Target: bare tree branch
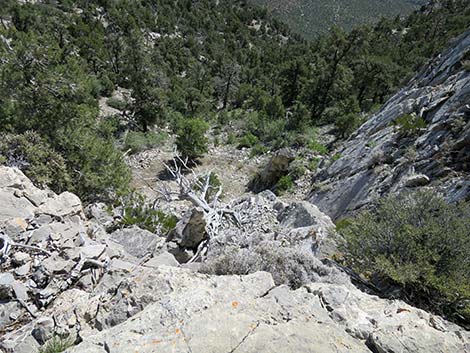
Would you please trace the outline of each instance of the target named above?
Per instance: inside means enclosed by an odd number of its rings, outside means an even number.
[[[234,211],[228,209],[224,207],[220,207],[219,200],[223,188],[219,187],[212,200],[208,201],[209,190],[214,187],[210,184],[211,172],[207,172],[203,175],[197,175],[193,170],[189,168],[187,159],[183,160],[179,155],[174,156],[172,166],[164,164],[170,174],[176,182],[179,188],[179,196],[181,199],[188,200],[195,206],[203,210],[206,223],[206,232],[209,239],[216,236],[223,221],[225,215],[229,215],[239,224],[240,224],[238,215],[235,215]],[[202,248],[198,250],[193,261],[198,257],[207,245],[207,242],[201,243]],[[191,170],[191,179],[184,175],[183,170]]]

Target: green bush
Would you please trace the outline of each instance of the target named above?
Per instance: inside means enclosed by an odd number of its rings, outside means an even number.
[[[298,158],[292,162],[289,167],[289,174],[293,180],[296,180],[300,178],[305,175],[307,169],[305,165],[305,160],[301,158]]]
[[[359,114],[351,113],[349,114],[341,115],[335,119],[335,125],[338,136],[342,138],[346,138],[350,136],[361,124],[363,120]]]
[[[238,148],[248,148],[252,147],[258,143],[258,137],[249,132],[239,139],[238,144]]]
[[[131,226],[135,225],[143,229],[145,229],[153,233],[161,233],[165,234],[172,230],[176,226],[177,220],[176,216],[166,214],[162,211],[154,208],[152,203],[148,202],[143,195],[136,193],[130,193],[124,197],[118,202],[117,206],[121,206],[123,209],[123,214],[120,223],[123,226]]]
[[[61,353],[73,346],[73,341],[70,339],[66,338],[62,338],[58,336],[54,336],[53,338],[48,341],[39,349],[39,353]]]
[[[263,142],[268,143],[275,144],[275,140],[280,140],[284,141],[283,135],[286,129],[286,120],[282,119],[275,119],[277,120],[272,120],[261,122],[262,126],[261,134],[260,138]]]
[[[236,135],[232,132],[230,132],[227,137],[227,144],[230,145],[235,145],[233,144],[237,143],[237,139]]]
[[[321,162],[321,158],[315,157],[309,163],[307,167],[311,172],[316,172],[317,169],[320,162]]]
[[[410,114],[406,114],[399,117],[394,121],[395,126],[397,126],[401,135],[404,136],[413,136],[418,134],[420,130],[426,127],[426,123],[423,118],[418,116],[414,113]]]
[[[328,148],[325,146],[319,143],[315,140],[311,140],[308,145],[308,148],[314,152],[316,152],[322,155],[324,155],[328,153]]]
[[[274,96],[267,104],[265,108],[265,110],[268,116],[272,119],[278,120],[279,119],[284,119],[286,111],[284,105],[283,105],[281,97],[277,96]]]
[[[293,176],[287,175],[280,178],[275,186],[275,190],[276,194],[280,195],[284,193],[292,190],[294,186],[294,183],[292,177]]]
[[[203,156],[208,151],[208,141],[205,135],[209,127],[209,125],[203,120],[199,118],[182,119],[178,125],[176,144],[178,150],[181,154],[183,158],[187,158],[191,161],[194,161]]]
[[[129,151],[133,154],[146,150],[162,145],[168,137],[168,135],[164,133],[156,133],[152,132],[142,133],[144,132],[131,131],[126,135],[124,143],[124,150]]]
[[[399,197],[393,196],[379,202],[374,210],[364,212],[354,219],[348,220],[348,224],[343,224],[339,230],[346,241],[344,248],[346,262],[354,269],[370,277],[398,285],[403,289],[403,298],[423,307],[468,325],[470,321],[470,241],[469,233],[470,225],[470,206],[469,202],[456,205],[449,205],[440,197],[430,192],[420,192]]]
[[[332,156],[331,160],[333,161],[331,162],[334,162],[340,159],[342,156],[340,153],[336,153],[336,154]]]
[[[58,153],[42,138],[36,132],[28,131],[23,134],[17,135],[10,134],[0,135],[0,154],[1,158],[0,163],[12,167],[16,167],[23,171],[37,187],[49,187],[54,191],[59,193],[71,188],[71,178],[67,169],[64,158]]]
[[[342,218],[335,221],[336,230],[341,233],[344,229],[346,229],[351,226],[352,222],[352,220],[353,219],[345,217],[347,218]]]
[[[268,148],[262,144],[258,143],[252,147],[252,148],[250,152],[250,157],[252,158],[256,156],[262,155],[268,152]]]
[[[122,111],[126,110],[127,106],[127,103],[123,100],[118,98],[112,97],[106,100],[107,105],[115,109]]]
[[[69,191],[75,192],[84,202],[109,201],[113,199],[115,195],[127,189],[131,177],[129,168],[125,162],[122,153],[115,148],[114,139],[99,136],[99,133],[93,129],[77,126],[76,128],[63,135],[61,139],[61,147],[66,157],[67,168],[72,179],[73,185]]]
[[[299,102],[296,102],[289,113],[288,116],[287,128],[291,130],[299,130],[305,126],[308,118],[309,116],[309,111],[307,107],[303,104]]]
[[[107,75],[105,75],[100,78],[101,90],[100,94],[103,96],[108,97],[110,97],[114,91],[115,87],[114,83],[111,80]]]

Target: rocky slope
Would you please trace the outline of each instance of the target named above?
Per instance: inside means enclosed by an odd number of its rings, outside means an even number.
[[[67,352],[230,352],[470,352],[470,336],[468,332],[442,319],[399,301],[384,300],[361,291],[352,285],[346,274],[317,259],[311,261],[315,263],[316,277],[294,289],[276,284],[271,273],[261,272],[243,275],[219,276],[195,272],[199,266],[195,264],[179,264],[169,252],[188,241],[188,232],[180,232],[185,238],[174,238],[170,242],[164,237],[144,231],[136,227],[107,232],[114,220],[100,205],[93,205],[84,210],[79,199],[71,193],[57,194],[36,188],[19,170],[2,167],[0,171],[0,227],[1,231],[0,320],[0,349],[4,352],[38,352],[39,347],[54,336],[67,336],[75,343]],[[209,249],[215,254],[229,244],[249,249],[259,243],[246,238],[256,238],[274,243],[280,249],[311,248],[316,243],[292,235],[307,230],[326,236],[324,230],[333,225],[329,218],[307,203],[282,204],[269,192],[256,196],[246,196],[230,205],[241,214],[240,223],[247,222],[237,233],[235,223],[225,224],[223,235]]]
[[[450,202],[470,198],[470,73],[469,68],[470,46],[470,33],[468,31],[454,41],[450,48],[439,56],[415,77],[408,85],[394,96],[374,115],[354,133],[352,137],[335,152],[340,158],[315,176],[313,189],[309,197],[310,201],[334,219],[346,216],[385,194],[426,187],[432,187],[442,191]],[[415,119],[422,118],[425,123],[425,127],[407,128],[398,121],[408,114],[415,114]]]

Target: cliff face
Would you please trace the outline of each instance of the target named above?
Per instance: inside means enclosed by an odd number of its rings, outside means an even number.
[[[470,32],[467,31],[453,42],[450,48],[444,52],[432,62],[411,81],[408,86],[401,90],[364,124],[336,151],[342,157],[314,177],[314,186],[308,199],[335,220],[345,216],[366,205],[375,199],[387,194],[416,189],[420,187],[432,187],[442,192],[450,202],[470,198],[470,73],[469,69],[470,47]]]

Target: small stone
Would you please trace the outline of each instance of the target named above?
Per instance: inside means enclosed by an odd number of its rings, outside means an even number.
[[[44,203],[47,198],[47,192],[42,190],[37,189],[35,190],[31,190],[25,191],[23,192],[23,196],[29,200],[34,206],[38,207],[43,203]]]
[[[23,265],[31,260],[31,256],[29,254],[22,252],[16,252],[12,254],[11,259],[14,265],[19,266]]]
[[[19,311],[14,311],[16,312],[11,312],[9,316],[10,320],[15,321],[13,320],[17,320],[21,315],[21,312]]]
[[[31,279],[29,279],[26,284],[29,288],[37,288],[37,285],[35,281]]]
[[[15,340],[14,351],[16,353],[26,353],[37,352],[39,349],[39,345],[37,341],[30,335],[29,335],[24,338],[24,340],[18,343]],[[4,344],[5,348],[6,347],[8,346]]]
[[[12,299],[12,290],[13,292],[12,286],[15,281],[14,276],[10,273],[6,272],[8,273],[4,273],[0,274],[0,300]]]
[[[265,190],[258,194],[258,196],[262,197],[271,202],[275,202],[277,200],[277,196],[270,190]]]
[[[55,195],[47,200],[47,201],[38,208],[38,213],[43,214],[59,217],[64,217],[64,216],[80,214],[82,211],[82,207],[80,199],[75,195],[69,192],[65,192],[59,195]]]
[[[45,318],[40,318],[36,321],[35,326],[32,332],[33,337],[39,342],[37,343],[43,344],[49,340],[53,336],[54,330],[54,321],[52,318],[48,317],[43,317]]]
[[[51,230],[50,226],[47,224],[37,229],[32,231],[29,242],[33,245],[40,243],[48,239],[50,234],[51,234]]]
[[[112,259],[111,262],[109,269],[111,272],[114,271],[122,271],[129,272],[136,267],[136,265],[132,263],[118,259]]]
[[[88,206],[85,210],[86,215],[90,218],[92,218],[96,220],[99,224],[106,226],[112,224],[114,220],[112,216],[108,210],[106,204],[102,203],[96,203]]]
[[[179,263],[173,255],[168,252],[164,252],[152,258],[144,264],[146,265],[144,266],[152,267],[157,268],[155,267],[164,266],[169,266],[178,267]]]
[[[104,252],[106,247],[104,246],[106,245],[89,245],[81,248],[80,247],[80,252],[83,257],[91,259],[96,259],[100,257]]]
[[[447,330],[447,329],[444,322],[440,317],[433,315],[430,318],[430,326],[442,332],[446,332]]]
[[[11,219],[5,221],[1,226],[4,230],[11,238],[15,239],[20,236],[23,232],[27,230],[28,226],[28,223],[24,218],[18,217]]]
[[[50,236],[50,238],[54,241],[58,241],[62,238],[61,234],[56,233],[52,233]]]
[[[22,283],[18,281],[16,281],[12,283],[12,288],[16,298],[20,300],[25,302],[29,299],[28,292],[28,288]]]
[[[62,258],[54,257],[50,257],[42,262],[43,267],[48,273],[53,274],[61,274],[66,273],[72,270],[74,263],[71,261],[63,260]]]
[[[276,202],[273,206],[273,209],[279,212],[282,212],[288,205],[288,204],[282,201],[280,201]]]
[[[320,225],[323,229],[333,228],[334,224],[328,216],[320,211],[316,206],[306,201],[302,201],[293,203],[287,207],[279,214],[278,219],[284,227],[293,229],[307,227],[315,225]]]
[[[111,234],[111,240],[123,246],[124,250],[128,253],[138,258],[142,258],[146,255],[153,252],[158,242],[164,242],[165,240],[157,235],[145,230],[139,228],[134,226],[134,227],[124,229],[116,231]]]
[[[53,221],[52,217],[48,215],[44,214],[39,214],[34,220],[34,221],[36,224],[41,226],[42,225],[52,223]]]
[[[4,303],[0,303],[0,327],[1,329],[4,325],[8,325],[12,319],[13,321],[15,316],[19,316],[21,313],[21,311],[18,305],[20,305],[18,303],[14,301]]]

